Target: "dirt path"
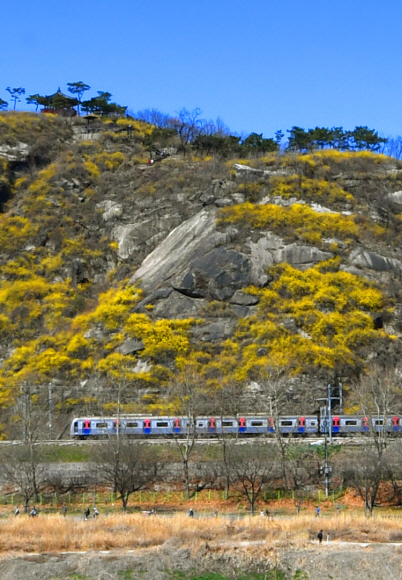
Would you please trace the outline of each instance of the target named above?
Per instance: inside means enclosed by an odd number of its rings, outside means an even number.
[[[293,579],[298,570],[305,571],[307,580],[355,580],[363,578],[367,580],[400,580],[402,576],[402,544],[349,544],[345,542],[337,542],[304,548],[273,548],[262,542],[242,542],[237,545],[230,542],[226,545],[219,543],[202,543],[195,549],[181,547],[173,537],[161,547],[126,551],[117,550],[97,552],[19,555],[10,554],[0,558],[0,580],[12,580],[23,578],[39,580],[106,580],[123,578],[127,580],[170,580],[173,571],[179,571],[189,576],[210,572],[231,575],[250,572],[263,573],[276,565],[286,573],[289,579]]]

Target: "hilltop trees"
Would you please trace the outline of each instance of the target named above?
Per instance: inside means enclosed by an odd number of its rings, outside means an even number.
[[[7,108],[8,104],[7,102],[0,98],[0,110],[5,110]]]
[[[288,150],[293,151],[306,152],[310,152],[317,149],[332,148],[343,150],[360,150],[365,149],[373,151],[378,151],[382,145],[387,144],[387,139],[378,136],[378,132],[365,126],[356,126],[353,131],[344,131],[342,127],[334,127],[330,129],[323,127],[318,127],[306,130],[300,127],[294,126],[289,131]]]
[[[77,81],[79,82],[75,82],[67,83],[68,88],[69,92],[76,96],[78,102],[77,107],[78,116],[80,113],[80,106],[84,92],[88,91],[91,87],[87,84],[86,84],[81,81]]]
[[[17,88],[13,88],[7,87],[6,89],[10,94],[11,98],[14,102],[14,111],[16,108],[16,103],[21,101],[20,97],[24,94],[25,94],[25,89],[21,87]]]
[[[102,115],[113,114],[124,114],[127,108],[119,105],[109,101],[111,101],[112,94],[109,92],[101,91],[97,91],[98,96],[92,98],[81,103],[81,107],[83,111],[89,113],[93,113]]]

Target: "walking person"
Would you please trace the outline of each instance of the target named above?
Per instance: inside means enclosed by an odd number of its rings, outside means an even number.
[[[90,516],[90,509],[88,506],[84,512],[85,521],[87,521]]]
[[[93,516],[95,519],[99,516],[100,512],[98,510],[96,506],[95,505],[93,512]]]
[[[316,517],[319,517],[320,515],[320,508],[318,505],[316,508]]]
[[[30,513],[30,517],[36,517],[37,515],[37,511],[35,506],[34,506],[31,511]]]
[[[317,536],[319,543],[320,546],[322,544],[323,536],[323,530],[320,530]]]
[[[19,507],[20,506],[16,506],[14,513],[15,517],[19,515],[20,512]]]

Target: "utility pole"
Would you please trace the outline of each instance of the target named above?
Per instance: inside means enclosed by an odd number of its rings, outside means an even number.
[[[53,408],[52,387],[52,382],[49,382],[48,389],[48,404],[49,410],[48,408],[49,414],[49,425],[48,423],[49,431],[49,440],[53,439],[52,438],[52,414]]]
[[[26,441],[27,437],[27,433],[28,411],[28,385],[26,380],[24,380],[23,383],[23,431],[22,435],[23,441]]]
[[[328,419],[329,439],[331,445],[332,443],[332,387],[330,383],[328,385]]]
[[[329,489],[330,477],[333,469],[329,466],[328,453],[327,435],[328,429],[327,431],[328,423],[328,417],[326,417],[323,422],[324,430],[324,435],[325,457],[324,466],[320,469],[321,475],[324,475],[325,491],[325,495],[327,499],[329,496]]]

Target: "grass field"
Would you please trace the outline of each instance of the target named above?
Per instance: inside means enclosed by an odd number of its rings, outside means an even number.
[[[65,517],[58,515],[40,515],[34,519],[23,515],[0,519],[0,552],[47,552],[121,549],[128,549],[159,546],[171,538],[176,538],[183,545],[195,546],[206,543],[229,547],[239,542],[262,542],[273,547],[283,545],[301,547],[316,539],[317,533],[322,528],[324,532],[324,541],[328,533],[331,541],[376,542],[402,541],[402,519],[397,516],[366,518],[359,514],[350,513],[327,517],[323,519],[310,516],[298,516],[274,518],[257,516],[231,520],[227,516],[191,518],[182,514],[172,516],[136,514],[101,516],[96,520],[83,521],[82,517]]]

